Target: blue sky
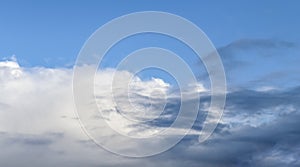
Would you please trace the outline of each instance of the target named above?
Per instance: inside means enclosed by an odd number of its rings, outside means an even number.
[[[153,10],[168,12],[179,15],[191,21],[203,30],[214,44],[216,48],[221,48],[233,42],[243,39],[256,39],[282,41],[286,41],[299,46],[300,41],[298,31],[300,28],[300,24],[297,20],[299,2],[293,1],[283,5],[280,1],[248,2],[241,3],[237,1],[223,2],[212,1],[204,3],[198,1],[180,2],[172,3],[172,1],[147,1],[141,2],[137,1],[127,2],[108,1],[68,2],[53,1],[45,2],[32,1],[26,2],[4,1],[1,6],[0,15],[1,32],[0,45],[2,46],[0,52],[0,58],[5,59],[14,55],[16,56],[20,65],[26,67],[42,66],[45,67],[72,67],[81,48],[90,35],[101,26],[111,20],[117,17],[134,12]],[[192,51],[174,39],[161,36],[145,35],[134,36],[122,42],[113,49],[104,61],[103,67],[114,67],[124,56],[137,49],[152,46],[156,46],[169,49],[183,57],[188,56],[186,60],[190,63],[195,62]],[[251,71],[247,75],[243,75],[239,70],[235,72],[229,72],[239,77],[228,78],[230,83],[241,86],[248,85],[250,81],[263,77],[275,71],[279,71],[286,68],[288,63],[282,63],[283,56],[272,57],[280,63],[270,64],[270,67],[266,65],[256,64],[245,70]],[[162,73],[148,71],[140,74],[143,78],[159,77],[164,78],[167,82],[175,84],[169,76]],[[253,60],[251,54],[247,51],[243,59],[247,62]],[[199,71],[203,70],[203,66],[201,67],[196,63],[194,71]],[[223,59],[228,56],[224,55]],[[282,50],[286,48],[278,48]],[[274,53],[278,55],[278,51]],[[200,76],[200,80],[204,80]],[[231,67],[234,65],[227,65]]]
[[[0,166],[12,167],[43,166],[80,167],[84,166],[131,167],[180,167],[184,166],[195,167],[219,167],[254,166],[263,167],[300,166],[300,104],[300,75],[300,21],[300,1],[281,1],[277,0],[255,1],[200,1],[196,0],[186,1],[164,0],[100,1],[12,1],[0,1]],[[88,38],[100,27],[113,19],[129,13],[142,11],[159,11],[172,13],[188,19],[202,29],[217,49],[224,66],[227,83],[226,102],[223,114],[211,136],[203,143],[198,143],[198,135],[204,128],[210,112],[210,81],[203,65],[191,48],[174,38],[159,34],[149,33],[135,35],[124,39],[111,48],[101,63],[94,79],[93,99],[84,93],[92,90],[85,86],[87,79],[85,75],[90,72],[89,66],[77,68],[83,75],[74,77],[73,67],[80,50]],[[159,47],[171,50],[185,60],[192,69],[198,81],[197,85],[188,85],[184,91],[188,97],[186,101],[179,96],[179,90],[173,87],[176,78],[156,69],[149,69],[138,74],[129,85],[123,79],[135,75],[127,71],[116,71],[115,66],[131,52],[146,47]],[[119,151],[151,151],[155,149],[152,145],[165,149],[164,140],[156,143],[150,140],[147,144],[119,138],[107,131],[105,122],[114,130],[126,136],[148,137],[166,129],[176,121],[183,101],[188,104],[198,100],[194,94],[201,94],[199,112],[191,129],[185,127],[189,122],[191,109],[187,107],[183,116],[187,120],[172,129],[169,137],[172,142],[174,136],[186,135],[178,144],[163,153],[145,158],[129,158],[112,153],[96,145],[83,131],[78,119],[87,124],[86,128],[99,140]],[[111,90],[114,75],[122,77],[118,78],[115,91]],[[86,112],[75,114],[82,106],[86,107]],[[215,123],[213,119],[208,121],[208,125]],[[94,106],[98,106],[96,110],[89,111]],[[78,105],[75,100],[85,104]],[[76,93],[76,85],[80,91]]]
[[[298,43],[300,42],[298,32],[300,25],[297,18],[299,1],[292,1],[284,5],[280,1],[248,2],[229,1],[231,2],[213,1],[208,2],[192,1],[187,2],[183,1],[175,3],[168,1],[133,1],[129,2],[125,1],[120,2],[116,1],[102,1],[72,2],[50,1],[46,2],[32,1],[23,2],[13,1],[2,1],[0,6],[1,36],[0,43],[1,47],[0,54],[2,58],[16,55],[23,66],[45,66],[52,67],[63,66],[73,64],[80,49],[88,37],[97,29],[102,25],[114,18],[133,12],[149,10],[155,10],[168,12],[176,14],[186,18],[198,25],[209,37],[216,47],[221,47],[235,40],[246,38],[267,38],[285,40]]]

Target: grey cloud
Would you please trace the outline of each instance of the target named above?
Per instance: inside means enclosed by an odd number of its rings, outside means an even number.
[[[227,118],[220,123],[212,137],[204,143],[197,143],[197,135],[192,135],[188,136],[174,148],[167,152],[144,160],[147,162],[156,162],[153,166],[160,164],[167,166],[203,166],[207,167],[256,166],[299,166],[300,162],[297,157],[300,155],[300,131],[298,127],[300,127],[300,107],[298,103],[300,99],[299,93],[300,86],[289,90],[270,92],[261,92],[245,90],[229,93],[228,98],[227,108],[224,114]],[[275,112],[282,112],[280,111],[270,111],[275,118],[269,122],[252,126],[242,123],[232,124],[234,121],[234,116],[248,114],[242,122],[247,122],[247,119],[252,119],[256,114],[260,116],[260,119],[268,119],[268,113],[264,113],[264,109],[271,109],[278,106],[291,106],[295,106],[295,111],[279,115]],[[281,110],[286,110],[282,107]]]
[[[241,39],[232,42],[225,46],[218,48],[219,53],[223,62],[228,83],[229,87],[236,87],[243,86],[248,88],[252,88],[256,86],[261,86],[269,85],[280,86],[284,85],[285,87],[296,86],[295,82],[299,82],[299,76],[297,76],[297,72],[299,69],[297,64],[300,60],[299,53],[299,48],[297,44],[289,41],[280,40],[276,39]]]
[[[238,166],[298,166],[299,162],[295,157],[299,156],[300,132],[297,128],[299,125],[300,113],[299,98],[300,86],[295,88],[278,91],[270,91],[262,92],[251,90],[239,90],[228,94],[226,110],[224,114],[224,118],[215,131],[214,135],[210,139],[204,143],[198,144],[196,135],[192,135],[186,136],[182,142],[172,149],[160,155],[154,156],[149,158],[129,160],[125,163],[121,165],[115,164],[110,166],[139,166],[141,165],[150,167],[155,166],[177,167],[182,166],[187,166],[196,167],[203,166],[207,167]],[[173,122],[176,117],[179,105],[179,102],[175,100],[167,104],[166,109],[162,115],[173,115],[167,119],[158,119],[148,124],[152,126],[167,127]],[[195,125],[193,129],[201,130],[201,124],[205,118],[204,111],[206,107],[202,106]],[[270,114],[273,118],[270,122],[257,123],[255,127],[245,124],[250,120],[258,116],[257,120],[264,119],[268,120]],[[201,98],[201,103],[207,103],[210,99],[209,95]],[[285,112],[289,106],[294,106],[293,112]],[[279,108],[279,111],[273,109],[279,106],[284,106]],[[238,120],[240,115],[242,115],[244,120]],[[276,152],[277,159],[272,158]]]
[[[228,101],[224,115],[224,119],[219,124],[213,135],[206,142],[198,144],[198,135],[187,135],[180,143],[170,150],[159,155],[140,159],[130,159],[125,158],[127,161],[122,164],[107,164],[107,166],[139,166],[152,167],[156,166],[177,167],[185,166],[196,167],[202,166],[207,167],[218,167],[259,166],[257,167],[288,166],[295,167],[300,165],[298,158],[300,155],[300,131],[298,127],[300,127],[300,104],[299,106],[300,95],[299,97],[300,87],[278,91],[262,92],[250,90],[239,90],[228,94]],[[269,114],[274,116],[273,120],[260,124],[248,125],[246,122],[258,115],[260,119],[268,119]],[[168,120],[161,119],[151,124],[152,126],[167,127],[174,120],[166,119]],[[167,106],[168,114],[176,115],[176,112],[170,114],[171,111],[175,111],[179,108],[176,101]],[[93,143],[87,140],[78,142],[94,150]],[[205,117],[200,114],[196,123],[202,123]],[[248,115],[242,120],[235,120],[238,115]],[[294,107],[293,112],[286,112],[283,110],[289,110],[289,105]],[[203,97],[202,102],[209,102],[209,97]],[[284,106],[276,110],[272,109],[279,106]],[[123,157],[114,157],[114,159],[124,159]],[[270,109],[270,114],[265,111]],[[279,115],[277,112],[283,113]],[[201,130],[201,125],[198,129]]]
[[[59,132],[53,133],[54,132],[42,134],[24,134],[14,133],[2,132],[0,135],[2,139],[6,143],[10,145],[13,144],[17,144],[31,146],[45,146],[49,145],[62,138],[63,138],[63,133],[57,133]]]
[[[256,56],[262,57],[262,58],[266,56],[270,57],[271,56],[281,56],[279,57],[285,56],[285,57],[289,56],[288,52],[292,49],[296,49],[297,47],[296,43],[291,42],[271,39],[239,39],[241,40],[234,41],[231,43],[225,46],[218,48],[218,51],[223,61],[226,70],[230,70],[239,68],[251,65],[251,63],[249,62],[249,58],[250,59]],[[248,57],[248,60],[246,60],[245,60],[244,56]]]
[[[225,70],[229,85],[239,82],[239,78],[244,78],[239,75],[249,75],[248,82],[253,81],[254,84],[256,80],[261,79],[260,83],[266,82],[264,79],[267,75],[270,80],[270,71],[268,71],[269,66],[276,66],[272,72],[285,73],[284,77],[291,76],[299,68],[290,69],[281,67],[279,66],[292,67],[297,67],[297,64],[292,64],[299,61],[299,56],[297,56],[299,52],[299,48],[297,44],[293,42],[276,39],[250,39],[246,38],[234,41],[227,45],[221,47],[217,49],[218,52],[222,60]],[[208,77],[207,71],[198,69],[200,70],[199,77],[202,80]],[[262,76],[251,76],[251,71],[255,71],[260,70]],[[211,56],[206,56],[207,61],[214,62],[211,58]],[[279,81],[279,79],[273,77],[272,79],[275,83]],[[216,71],[212,70],[211,74]],[[198,64],[197,68],[201,65]]]
[[[222,59],[228,69],[230,67],[227,65],[233,65],[238,67],[248,65],[247,61],[243,60],[242,57],[245,57],[244,53],[248,53],[246,56],[250,58],[256,55],[260,56],[284,56],[286,57],[290,55],[286,53],[292,49],[296,49],[299,47],[294,43],[292,42],[273,39],[239,39],[241,40],[236,40],[225,46],[221,47],[217,49]],[[286,52],[281,52],[281,50],[283,50]],[[282,53],[286,54],[282,55]]]
[[[220,52],[225,51],[231,50],[233,51],[238,49],[242,50],[253,49],[264,49],[289,48],[294,48],[298,46],[295,43],[287,41],[272,39],[239,39],[241,40],[237,40],[219,49]]]

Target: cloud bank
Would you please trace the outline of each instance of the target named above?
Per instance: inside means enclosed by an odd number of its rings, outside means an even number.
[[[209,140],[201,144],[197,142],[197,131],[201,129],[201,123],[205,118],[206,107],[210,97],[206,95],[201,98],[202,103],[199,116],[193,129],[195,133],[191,133],[172,149],[160,155],[139,159],[131,159],[114,155],[96,146],[82,131],[75,116],[72,95],[72,70],[67,68],[55,69],[39,67],[29,68],[20,67],[16,61],[1,61],[0,66],[0,83],[1,87],[0,108],[0,166],[138,166],[196,166],[299,166],[300,142],[299,120],[300,116],[299,94],[300,88],[296,87],[292,89],[269,91],[241,90],[229,92],[225,113],[214,134]],[[163,117],[155,121],[139,124],[134,126],[116,117],[107,118],[116,129],[129,134],[132,133],[145,135],[147,128],[158,129],[169,125],[176,116],[179,104],[178,99],[174,98],[167,106]],[[135,89],[131,95],[138,109],[145,107],[143,103],[153,86],[167,95],[171,86],[159,79],[144,81],[136,78],[133,84]],[[102,100],[100,109],[109,113],[117,109],[108,97],[110,93],[107,88],[113,69],[99,72],[96,80],[98,93],[97,99]],[[115,144],[121,147],[129,144],[125,142],[114,140]],[[143,149],[150,149],[145,146],[138,145]],[[124,71],[122,75],[131,75]],[[154,100],[158,97],[153,96]]]

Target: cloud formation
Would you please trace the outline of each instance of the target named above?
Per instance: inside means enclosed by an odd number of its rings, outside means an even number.
[[[203,143],[198,143],[197,136],[203,122],[210,97],[204,94],[202,98],[200,111],[192,132],[188,135],[177,145],[167,152],[151,157],[139,159],[130,159],[112,154],[96,146],[81,130],[74,112],[74,106],[72,96],[72,70],[64,68],[59,69],[41,68],[24,68],[19,66],[17,62],[11,61],[0,62],[0,87],[2,96],[0,98],[0,144],[1,148],[0,159],[0,166],[109,166],[142,166],[153,167],[158,165],[167,167],[186,166],[219,166],[299,166],[300,146],[300,132],[298,128],[300,123],[299,87],[282,90],[268,90],[260,91],[240,89],[228,93],[227,103],[224,115],[213,136]],[[179,105],[178,98],[171,98],[161,118],[154,121],[135,125],[124,122],[124,119],[117,119],[117,114],[107,118],[116,129],[129,134],[133,133],[143,135],[147,133],[148,128],[157,129],[169,126],[176,117]],[[149,81],[143,81],[136,78],[131,96],[138,109],[149,106],[148,104],[143,104],[149,94],[154,87],[167,94],[170,88],[168,84],[158,79],[153,79]],[[109,82],[113,69],[99,72],[96,80],[100,103],[100,109],[110,114],[117,110],[109,97]],[[119,146],[136,147],[137,145],[116,140],[112,138],[112,142]],[[144,145],[138,145],[142,149],[151,149]],[[154,95],[154,105],[158,104]],[[132,75],[123,71],[123,75]],[[94,118],[99,120],[104,118]]]

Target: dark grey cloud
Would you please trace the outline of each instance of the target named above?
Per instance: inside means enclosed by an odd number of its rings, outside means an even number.
[[[231,93],[227,95],[227,107],[231,107],[241,109],[244,115],[246,110],[247,112],[248,113],[257,113],[259,110],[272,107],[275,107],[279,105],[292,105],[300,108],[299,104],[300,96],[299,98],[300,87],[295,87],[287,90],[282,91],[278,90],[262,92],[258,91],[250,90],[241,90],[234,92]],[[231,109],[230,113],[236,114],[237,112],[238,111],[232,110]]]

